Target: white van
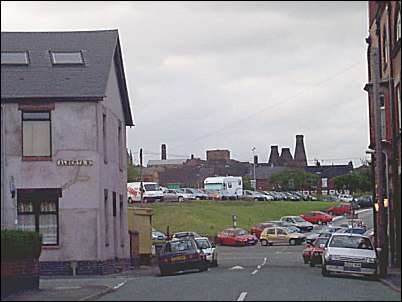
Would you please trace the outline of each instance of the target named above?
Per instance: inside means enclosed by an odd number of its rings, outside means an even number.
[[[242,177],[225,176],[223,177],[207,177],[204,181],[204,187],[206,190],[215,191],[219,192],[219,195],[222,200],[227,199],[238,199],[242,197],[243,193],[243,186]]]
[[[143,182],[143,201],[146,202],[163,201],[163,192],[158,183],[154,182]],[[128,200],[130,203],[133,202],[140,202],[141,200],[140,182],[133,182],[131,183],[127,183]]]

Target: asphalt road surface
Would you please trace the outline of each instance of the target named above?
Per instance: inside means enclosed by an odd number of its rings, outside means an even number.
[[[151,301],[159,300],[174,301],[247,301],[259,300],[270,301],[288,300],[339,301],[343,300],[364,301],[400,300],[400,294],[390,289],[378,281],[370,281],[361,277],[345,276],[322,277],[320,266],[312,268],[307,264],[303,263],[302,254],[303,246],[290,246],[286,245],[265,247],[259,245],[248,247],[234,247],[218,246],[219,266],[202,273],[183,273],[172,276],[162,277],[157,274],[154,276],[138,278],[127,278],[117,290],[98,299],[100,300]],[[359,214],[370,227],[371,211]],[[342,219],[338,219],[334,224],[343,223]]]

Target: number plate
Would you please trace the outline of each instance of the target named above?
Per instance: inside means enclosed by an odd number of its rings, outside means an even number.
[[[177,256],[172,258],[171,259],[172,263],[173,262],[185,260],[187,258],[184,256]]]
[[[344,265],[344,270],[347,271],[360,271],[361,269],[361,263],[355,263],[345,262]]]

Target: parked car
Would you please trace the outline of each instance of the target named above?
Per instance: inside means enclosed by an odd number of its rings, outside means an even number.
[[[355,202],[358,206],[359,205],[360,208],[363,208],[372,207],[374,203],[373,204],[373,200],[372,196],[362,196],[357,198],[356,197]]]
[[[280,200],[279,194],[278,196],[276,193],[277,192],[263,191],[262,192],[262,193],[267,195],[271,197],[273,201],[274,200]]]
[[[366,231],[366,229],[365,228],[357,227],[351,227],[349,228],[344,228],[340,230],[339,229],[336,233],[354,234],[359,234],[361,235],[365,233]]]
[[[206,271],[208,268],[208,266],[204,252],[199,249],[198,248],[194,239],[190,238],[186,238],[184,239],[174,240],[166,243],[164,248],[158,258],[160,271],[162,276],[168,275],[175,272],[189,270],[193,270]]]
[[[286,195],[287,199],[286,200],[295,201],[299,201],[302,199],[298,196],[297,196],[294,194],[290,192],[282,192]]]
[[[332,232],[325,231],[321,231],[316,233],[315,232],[308,235],[307,234],[306,240],[305,240],[307,244],[312,244],[316,239],[321,238],[329,238],[334,233]]]
[[[315,265],[323,263],[322,262],[322,254],[324,250],[325,246],[325,245],[329,239],[329,237],[319,237],[316,239],[311,243],[306,244],[303,254],[304,263],[310,263],[310,266],[314,267]]]
[[[378,262],[377,251],[373,246],[369,238],[366,236],[355,234],[342,234],[334,233],[328,241],[324,250],[322,260],[322,276],[328,276],[331,272],[346,274],[357,274],[369,276],[371,278],[377,278],[377,266]]]
[[[271,201],[275,200],[273,196],[268,192],[264,191],[256,191],[259,193],[265,196],[266,198],[266,200]]]
[[[295,231],[300,232],[302,231],[297,227],[296,227],[292,224],[288,222],[279,220],[275,221],[267,221],[270,223],[274,224],[274,226],[290,228],[293,228]]]
[[[195,200],[196,198],[194,194],[189,191],[184,190],[186,189],[181,189],[182,188],[178,189],[174,189],[179,195],[183,197],[184,200]]]
[[[266,228],[271,227],[277,226],[276,223],[268,222],[263,222],[265,223],[260,223],[255,225],[251,227],[250,232],[250,234],[255,235],[259,240],[261,232]]]
[[[164,233],[153,228],[152,229],[152,240],[166,240],[167,237],[166,236]]]
[[[205,192],[210,200],[220,200],[222,199],[222,195],[220,191],[219,190],[205,189]]]
[[[203,251],[206,257],[206,260],[210,266],[217,267],[218,265],[218,255],[216,247],[214,243],[211,243],[207,237],[196,237],[195,240],[198,247],[201,251]]]
[[[335,216],[349,215],[351,214],[353,209],[351,204],[346,203],[342,203],[329,208],[325,211],[330,215]]]
[[[262,201],[266,201],[269,200],[267,195],[261,193],[256,191],[246,190],[243,191],[243,196],[242,198],[246,200]]]
[[[167,188],[163,190],[163,200],[166,201],[175,201],[180,202],[184,201],[184,195],[180,193],[173,189],[167,189]]]
[[[193,198],[197,200],[204,200],[208,199],[208,195],[205,193],[196,189],[190,188],[183,188],[182,190],[186,193],[192,195],[191,198]]]
[[[338,194],[338,198],[340,201],[347,202],[352,202],[354,199],[352,195],[346,194],[340,194],[339,196]]]
[[[305,235],[284,227],[270,227],[265,229],[264,229],[260,236],[260,241],[262,246],[272,245],[275,243],[287,243],[291,245],[301,244],[305,239]]]
[[[189,237],[192,238],[196,238],[201,237],[198,233],[190,231],[184,231],[182,232],[177,232],[173,234],[172,239],[180,239]]]
[[[224,230],[217,235],[217,240],[220,244],[224,245],[241,246],[253,245],[257,244],[258,240],[259,239],[255,236],[250,234],[246,231],[244,229],[238,228],[229,228]]]
[[[329,195],[324,197],[323,196],[322,200],[328,202],[338,202],[339,200],[337,196]]]
[[[313,224],[312,224],[309,222],[308,222],[301,217],[299,216],[284,216],[279,220],[287,222],[294,226],[295,226],[301,230],[303,232],[310,232],[313,228]]]
[[[311,211],[300,215],[303,219],[311,223],[316,223],[320,224],[322,223],[326,224],[332,221],[332,216],[320,211]]]

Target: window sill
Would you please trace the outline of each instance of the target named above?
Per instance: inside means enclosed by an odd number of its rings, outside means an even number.
[[[45,250],[56,250],[61,248],[61,246],[59,245],[42,245],[42,249]]]
[[[52,161],[52,157],[50,156],[23,156],[22,159],[22,161]]]

